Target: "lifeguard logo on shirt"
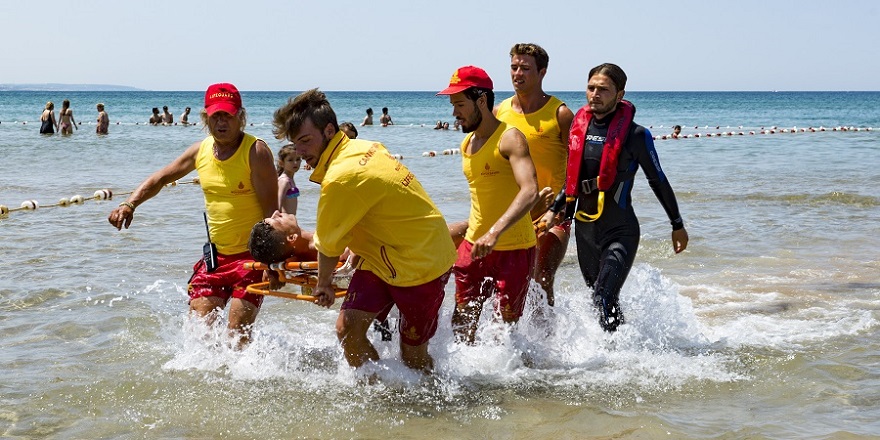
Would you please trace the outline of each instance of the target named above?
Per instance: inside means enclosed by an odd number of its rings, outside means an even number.
[[[500,172],[496,170],[492,170],[488,162],[487,162],[484,167],[484,171],[483,171],[479,174],[484,177],[492,177],[500,173]]]
[[[408,187],[412,182],[415,178],[414,174],[410,172],[408,172],[406,176],[402,179],[401,183],[404,187]]]
[[[370,147],[370,148],[359,161],[359,165],[364,166],[368,163],[370,159],[374,156],[378,148],[374,145]]]
[[[420,335],[417,330],[416,327],[412,326],[407,329],[402,333],[407,339],[412,340],[418,340],[420,339]]]
[[[251,190],[246,188],[242,181],[240,181],[237,187],[237,189],[231,190],[232,194],[239,195],[247,194],[251,192]]]
[[[539,123],[534,132],[529,134],[528,137],[531,139],[545,139],[549,138],[549,135],[545,134],[543,126],[544,125]]]

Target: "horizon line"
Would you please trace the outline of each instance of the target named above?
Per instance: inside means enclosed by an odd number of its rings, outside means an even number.
[[[104,86],[113,88],[103,89],[99,88],[89,89],[76,88],[68,89],[59,88],[45,89],[32,88],[28,89],[20,89],[20,87],[47,85],[57,85],[52,83],[40,84],[28,84],[0,83],[0,91],[9,92],[167,92],[171,93],[178,92],[194,92],[201,93],[205,90],[167,89],[144,89],[131,86],[101,85],[94,85],[99,87]],[[849,93],[880,92],[880,90],[791,90],[769,89],[767,90],[625,90],[630,93]],[[349,92],[366,93],[370,92],[389,93],[436,93],[436,90],[381,90],[377,89],[361,90],[320,89],[324,92]],[[293,92],[301,93],[306,90],[262,89],[240,89],[242,93],[255,93],[266,92],[270,93]],[[550,93],[585,93],[585,90],[544,90]],[[92,84],[56,84],[60,86],[83,87]],[[506,90],[502,89],[493,91],[499,93],[514,93],[514,90]],[[11,86],[16,88],[5,89]]]

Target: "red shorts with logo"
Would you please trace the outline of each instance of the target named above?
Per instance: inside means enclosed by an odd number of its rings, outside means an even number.
[[[189,282],[188,293],[191,300],[202,297],[217,297],[222,298],[225,304],[230,297],[242,299],[260,307],[263,300],[263,295],[250,294],[245,291],[248,285],[262,281],[263,271],[244,269],[243,264],[254,260],[249,252],[242,253],[230,255],[218,254],[218,269],[211,273],[207,273],[204,261],[200,259],[193,267],[193,274]]]
[[[458,259],[453,267],[456,285],[455,304],[482,303],[492,295],[497,295],[501,315],[506,321],[515,320],[521,316],[524,309],[531,274],[535,259],[535,246],[525,249],[505,251],[494,250],[480,260],[471,259],[472,243],[464,240],[458,248]]]
[[[370,271],[356,270],[352,277],[343,303],[341,308],[375,313],[388,312],[393,305],[397,306],[401,317],[398,327],[402,342],[411,346],[417,346],[426,343],[435,334],[438,324],[439,310],[445,295],[444,289],[449,277],[449,271],[436,279],[421,285],[406,287],[392,286]]]

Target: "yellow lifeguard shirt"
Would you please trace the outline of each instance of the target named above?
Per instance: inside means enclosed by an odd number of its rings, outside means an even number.
[[[496,112],[496,117],[500,120],[516,127],[525,135],[529,146],[530,154],[536,168],[538,191],[549,186],[556,195],[564,187],[568,148],[567,143],[560,139],[560,129],[558,124],[557,115],[558,108],[565,103],[552,95],[550,99],[539,111],[527,114],[518,113],[512,109],[512,97],[500,102]]]
[[[499,149],[499,144],[502,134],[509,129],[516,129],[503,121],[482,147],[473,155],[467,153],[467,147],[474,133],[469,133],[461,143],[462,169],[470,187],[471,205],[468,228],[464,239],[472,243],[487,232],[506,211],[514,200],[520,189],[516,181],[509,160],[503,157]],[[494,250],[509,250],[526,249],[536,245],[536,235],[528,212],[500,235]]]
[[[242,141],[235,153],[228,159],[221,161],[214,156],[214,140],[211,135],[202,141],[196,159],[196,168],[205,198],[205,206],[208,217],[211,239],[216,245],[219,253],[229,255],[247,251],[248,239],[253,225],[265,217],[251,180],[251,170],[249,161],[251,148],[257,140],[255,136],[245,133]]]
[[[333,256],[341,255],[347,246],[362,258],[358,269],[372,272],[390,285],[404,287],[420,285],[438,278],[449,270],[456,259],[456,252],[444,218],[415,176],[401,163],[392,157],[381,143],[363,140],[351,140],[340,131],[332,138],[311,175],[310,180],[321,185],[314,238],[315,247],[324,255]]]

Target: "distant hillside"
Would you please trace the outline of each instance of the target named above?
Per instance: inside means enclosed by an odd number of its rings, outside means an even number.
[[[0,84],[0,91],[143,91],[144,89],[126,86],[99,84],[69,84],[48,83],[44,84]]]

